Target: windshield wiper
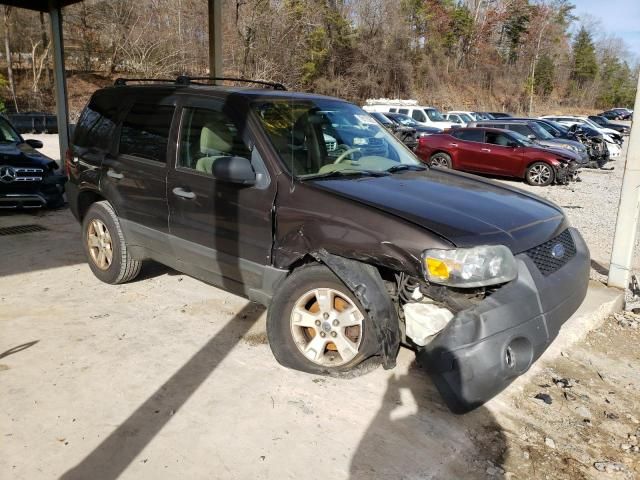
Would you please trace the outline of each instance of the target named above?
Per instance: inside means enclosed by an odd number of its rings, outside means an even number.
[[[419,165],[401,164],[390,167],[390,168],[385,170],[385,172],[392,173],[404,170],[419,171],[423,171],[427,169],[427,167]]]
[[[386,176],[390,174],[386,171],[363,170],[359,169],[344,169],[342,170],[338,170],[307,176],[299,179],[303,180],[327,178],[335,177],[354,176],[370,176],[377,177]]]

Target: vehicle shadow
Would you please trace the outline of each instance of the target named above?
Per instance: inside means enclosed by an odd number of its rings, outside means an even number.
[[[128,418],[85,458],[77,465],[60,477],[65,480],[78,480],[95,479],[108,480],[118,478],[137,456],[153,439],[179,410],[233,349],[241,337],[246,334],[265,309],[257,304],[248,303],[213,337],[143,403]]]
[[[498,472],[504,460],[506,451],[506,436],[490,411],[482,406],[464,415],[456,415],[450,412],[427,374],[414,363],[406,374],[390,376],[381,407],[367,429],[352,457],[349,480],[369,480],[374,478],[419,479],[487,478],[488,469],[494,468]]]

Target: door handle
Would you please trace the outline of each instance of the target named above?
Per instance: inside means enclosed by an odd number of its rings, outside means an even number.
[[[450,146],[454,147],[458,147],[458,144],[456,143],[450,143]]]
[[[187,199],[194,199],[196,198],[196,194],[194,192],[185,190],[181,187],[177,187],[172,189],[172,191],[174,195]]]
[[[124,175],[113,170],[114,169],[110,169],[107,171],[107,175],[112,178],[118,180],[124,178]]]
[[[491,149],[486,148],[482,148],[481,151],[486,152],[491,152]]]

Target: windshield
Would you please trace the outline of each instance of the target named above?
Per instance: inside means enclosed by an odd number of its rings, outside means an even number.
[[[523,135],[517,132],[513,131],[509,131],[509,134],[519,143],[523,146],[535,146],[535,145],[530,139]]]
[[[603,127],[588,119],[579,119],[583,122],[597,130],[601,128]]]
[[[398,122],[405,126],[409,126],[413,127],[418,126],[417,122],[407,115],[403,114],[395,114],[394,117]]]
[[[260,120],[262,125],[289,172],[302,179],[341,173],[373,174],[386,171],[399,165],[420,168],[420,163],[408,149],[368,114],[354,105],[339,101],[324,99],[271,99],[254,103],[252,107]]]
[[[554,139],[554,136],[552,135],[545,129],[535,122],[531,122],[529,126],[535,133],[538,138],[541,139],[545,140]]]
[[[20,137],[6,120],[0,118],[0,143],[19,143],[22,141]]]
[[[458,115],[465,123],[469,123],[473,121],[474,121],[468,114],[460,113]]]
[[[425,112],[430,120],[437,122],[445,122],[447,121],[441,114],[438,110],[432,109],[424,109]]]
[[[386,116],[381,113],[377,112],[373,112],[369,114],[380,122],[383,125],[388,127],[389,126],[393,126],[393,122],[386,117]]]

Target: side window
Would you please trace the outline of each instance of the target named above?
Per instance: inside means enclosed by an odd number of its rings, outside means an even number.
[[[417,121],[419,122],[423,122],[426,121],[426,117],[424,113],[421,110],[415,109],[412,112],[412,118]]]
[[[115,121],[117,112],[118,104],[106,95],[97,95],[93,96],[89,103],[83,112],[75,128],[73,142],[75,146],[86,148],[93,147],[102,150],[108,150],[110,146],[112,135],[115,129]]]
[[[394,107],[395,108],[390,108],[389,111],[395,113],[396,113],[397,109]]]
[[[398,109],[398,112],[402,114],[408,114],[409,110],[405,108],[400,108],[402,109]]]
[[[197,108],[187,108],[183,110],[182,125],[178,166],[211,175],[214,162],[219,158],[235,156],[251,159],[252,153],[243,140],[234,122],[223,112],[214,110]]]
[[[171,106],[165,106],[138,104],[134,104],[124,119],[121,130],[119,148],[119,154],[129,155],[165,163],[169,133],[175,108]]]
[[[532,135],[533,133],[531,129],[527,125],[519,124],[508,124],[507,126],[509,130],[511,130],[521,134],[525,136]]]
[[[486,143],[501,146],[509,146],[512,141],[511,138],[504,134],[499,132],[487,131],[486,134]]]
[[[479,129],[475,129],[471,130],[454,131],[453,135],[457,138],[465,141],[478,142],[484,142],[484,131]]]

